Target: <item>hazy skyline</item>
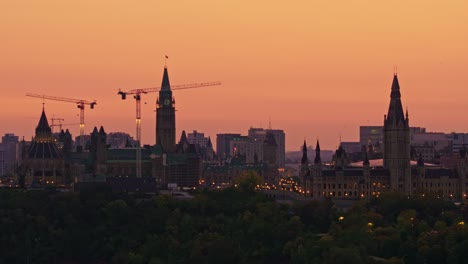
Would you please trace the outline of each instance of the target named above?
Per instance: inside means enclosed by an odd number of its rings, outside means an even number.
[[[326,1],[295,1],[290,3],[266,1],[138,1],[88,1],[70,2],[47,0],[39,1],[26,0],[0,2],[0,84],[3,101],[0,109],[1,135],[12,132],[29,140],[34,133],[42,107],[41,99],[26,97],[26,92],[98,101],[94,110],[85,109],[86,133],[90,133],[94,126],[103,126],[108,131],[124,131],[135,137],[135,100],[130,97],[123,102],[117,94],[119,88],[126,90],[160,85],[164,66],[164,55],[168,55],[169,76],[172,85],[221,80],[223,85],[175,92],[177,140],[183,130],[190,132],[195,129],[215,139],[217,133],[247,133],[249,127],[267,127],[270,119],[273,128],[283,129],[286,134],[286,150],[298,150],[304,139],[312,146],[319,137],[323,149],[334,149],[341,141],[358,141],[359,125],[382,125],[388,107],[394,65],[397,65],[404,109],[408,107],[411,126],[426,127],[428,131],[468,132],[468,119],[465,115],[468,80],[468,18],[466,1],[348,1],[341,3]],[[142,95],[142,138],[144,144],[154,144],[155,122],[155,104],[157,93]],[[65,118],[64,123],[79,123],[78,110],[73,104],[46,100],[46,116]],[[73,136],[79,136],[79,126],[68,126]]]

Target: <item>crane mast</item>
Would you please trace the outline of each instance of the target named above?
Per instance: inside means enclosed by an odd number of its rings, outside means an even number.
[[[76,104],[78,106],[76,107],[80,109],[80,140],[79,145],[83,147],[84,149],[84,144],[83,139],[85,123],[84,120],[84,113],[85,105],[89,105],[91,109],[94,109],[94,106],[98,103],[94,100],[93,102],[81,99],[77,99],[62,97],[52,96],[37,94],[27,93],[26,96],[38,98],[57,101],[67,102]]]
[[[56,118],[52,117],[51,119],[51,123],[50,128],[51,128],[51,132],[54,133],[54,128],[55,126],[59,126],[59,127],[61,131],[62,125],[62,123],[61,122],[65,120],[61,118]],[[55,121],[59,121],[59,124],[58,125],[54,124]]]
[[[136,101],[136,134],[137,138],[136,161],[136,173],[137,177],[141,177],[141,95],[153,92],[157,92],[161,90],[161,87],[151,87],[147,88],[135,89],[124,92],[119,89],[118,95],[120,95],[122,100],[125,100],[127,95],[133,94]],[[204,82],[200,83],[197,83],[181,85],[176,85],[171,87],[171,90],[180,90],[198,88],[204,87],[211,86],[221,85],[221,82]]]

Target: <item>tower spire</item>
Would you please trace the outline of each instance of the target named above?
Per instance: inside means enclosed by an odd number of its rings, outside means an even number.
[[[165,65],[164,70],[163,77],[161,87],[161,91],[169,91],[171,90],[170,85],[168,74],[168,71],[166,66]]]
[[[410,136],[408,112],[406,110],[406,117],[402,106],[400,88],[398,78],[395,71],[393,78],[390,96],[390,102],[387,115],[385,117],[383,130],[384,146],[383,164],[385,168],[389,170],[390,180],[390,188],[395,191],[400,191],[410,195],[412,191],[411,170],[410,164],[411,156]]]
[[[176,143],[175,114],[175,101],[172,95],[168,73],[167,67],[165,67],[164,70],[161,86],[157,100],[156,119],[156,144],[163,146],[164,151],[172,151],[175,147]]]
[[[319,164],[321,163],[320,148],[319,140],[317,139],[315,151],[316,151],[316,153],[314,161],[315,164]]]
[[[405,125],[406,125],[403,109],[401,101],[401,96],[399,83],[398,78],[396,74],[394,74],[391,89],[391,93],[390,98],[391,98],[385,122],[385,125],[388,126],[394,125],[395,126],[401,123]]]
[[[308,164],[307,148],[306,141],[305,139],[304,142],[303,147],[302,149],[303,153],[301,161],[301,164],[304,165]]]

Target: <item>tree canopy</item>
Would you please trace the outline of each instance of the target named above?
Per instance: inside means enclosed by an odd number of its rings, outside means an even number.
[[[0,189],[0,249],[0,263],[464,263],[467,257],[468,231],[464,224],[466,220],[466,207],[456,207],[451,203],[431,197],[408,198],[394,194],[384,195],[369,202],[361,201],[346,212],[337,212],[332,200],[312,201],[291,206],[276,202],[249,188],[257,183],[255,177],[247,174],[245,188],[229,188],[221,190],[204,190],[196,192],[192,200],[180,200],[166,194],[150,197],[114,194],[107,188],[79,193],[61,193],[54,190],[32,191],[9,189]]]

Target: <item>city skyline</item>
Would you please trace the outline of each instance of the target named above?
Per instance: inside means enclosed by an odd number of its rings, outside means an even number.
[[[29,140],[33,135],[42,106],[41,100],[24,96],[28,92],[98,101],[95,109],[85,110],[86,134],[91,133],[93,126],[103,126],[108,131],[123,131],[135,137],[135,103],[132,97],[123,102],[117,94],[119,88],[124,90],[161,85],[165,54],[169,56],[167,63],[172,85],[209,81],[221,81],[223,86],[173,92],[177,103],[176,136],[178,140],[182,131],[198,130],[213,138],[219,133],[246,133],[250,127],[268,128],[270,119],[273,128],[284,129],[286,136],[286,150],[298,150],[305,138],[310,145],[318,138],[323,149],[334,149],[341,141],[358,141],[359,126],[382,125],[388,104],[394,65],[397,65],[404,105],[408,107],[411,124],[440,132],[468,132],[468,123],[464,116],[467,76],[464,72],[468,65],[467,39],[468,19],[463,12],[467,5],[460,0],[434,4],[424,1],[385,3],[357,1],[340,5],[305,1],[294,5],[265,2],[249,3],[202,1],[195,3],[161,3],[143,2],[131,5],[123,1],[66,3],[24,1],[3,3],[0,12],[0,32],[4,38],[0,66],[3,104],[0,112],[1,134],[12,132]],[[156,93],[142,96],[142,136],[144,144],[154,144]],[[70,103],[47,101],[45,107],[48,117],[64,118],[64,123],[79,123],[78,109]],[[76,125],[67,127],[75,137],[80,134]]]

